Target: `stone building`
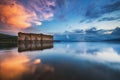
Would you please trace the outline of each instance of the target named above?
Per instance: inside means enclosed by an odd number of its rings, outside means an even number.
[[[51,35],[39,34],[29,33],[25,33],[19,32],[18,35],[18,41],[35,41],[48,42],[53,42],[53,36]]]

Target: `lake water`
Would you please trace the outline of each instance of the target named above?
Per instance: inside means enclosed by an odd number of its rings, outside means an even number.
[[[112,42],[108,43],[104,42],[59,42],[59,43],[41,44],[37,43],[29,44],[21,44],[17,47],[14,45],[8,47],[8,45],[0,45],[0,80],[120,80],[120,43],[116,43]]]

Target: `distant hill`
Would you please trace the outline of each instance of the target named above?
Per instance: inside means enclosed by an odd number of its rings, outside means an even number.
[[[17,41],[17,36],[13,36],[6,34],[4,34],[0,33],[0,43],[16,43]]]

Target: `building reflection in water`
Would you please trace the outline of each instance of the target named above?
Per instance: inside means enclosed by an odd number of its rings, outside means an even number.
[[[19,41],[18,44],[18,52],[28,51],[41,50],[53,48],[53,42],[47,42],[33,41]]]

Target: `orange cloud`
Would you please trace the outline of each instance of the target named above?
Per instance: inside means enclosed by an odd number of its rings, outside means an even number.
[[[11,5],[0,5],[1,12],[0,10],[1,17],[1,20],[2,22],[11,26],[14,28],[26,28],[30,26],[31,26],[31,25],[28,20],[31,16],[32,15],[28,14],[22,6],[18,4],[12,4],[14,5],[9,6]]]
[[[47,20],[51,20],[51,19],[54,15],[52,9],[51,10],[50,6],[55,6],[55,4],[54,0],[51,2],[48,0],[42,1],[44,0],[34,0],[28,1],[28,5],[26,6],[22,4],[24,3],[20,2],[18,1],[20,0],[3,0],[3,4],[1,0],[0,7],[0,22],[2,22],[2,23],[7,25],[11,28],[9,29],[13,28],[11,29],[24,29],[32,26],[32,24],[41,25],[42,25],[42,21]]]

